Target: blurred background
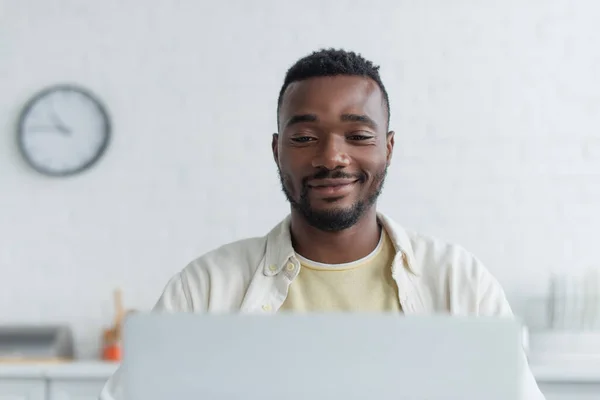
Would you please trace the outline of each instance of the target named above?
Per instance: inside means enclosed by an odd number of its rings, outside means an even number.
[[[504,287],[516,313],[533,325],[548,326],[547,307],[559,285],[574,295],[599,264],[596,249],[600,222],[600,37],[600,4],[592,0],[511,1],[349,1],[152,1],[0,0],[0,322],[10,324],[67,324],[73,331],[77,358],[98,359],[103,332],[115,319],[114,291],[120,287],[125,309],[151,309],[169,278],[201,254],[227,242],[267,233],[290,210],[281,191],[270,149],[271,134],[276,131],[276,101],[286,70],[299,58],[325,46],[353,50],[378,63],[391,100],[391,126],[396,132],[396,149],[379,207],[407,228],[462,245],[479,257]],[[93,93],[107,110],[112,130],[108,147],[95,164],[81,173],[66,177],[48,177],[28,165],[17,144],[18,122],[26,104],[43,88],[62,83],[75,84]],[[595,285],[585,295],[597,301]]]

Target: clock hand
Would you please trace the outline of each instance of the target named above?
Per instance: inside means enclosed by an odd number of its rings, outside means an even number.
[[[51,126],[34,126],[27,128],[28,133],[29,132],[36,133],[40,132],[49,133],[55,132],[58,128],[58,131],[63,135],[70,135],[71,131],[64,127],[53,125]]]
[[[53,121],[54,125],[54,127],[60,131],[63,135],[71,135],[71,131],[62,121],[58,116],[55,110],[53,98],[50,103],[51,105],[51,117]]]
[[[56,114],[52,113],[51,115],[53,120],[53,124],[56,129],[64,135],[71,135],[71,131],[59,118]]]
[[[63,124],[59,123],[60,124],[55,124],[55,128],[62,134],[66,136],[70,136],[71,134],[71,130]]]

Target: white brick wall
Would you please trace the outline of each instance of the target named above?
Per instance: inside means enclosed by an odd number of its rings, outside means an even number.
[[[0,1],[0,321],[67,321],[74,325],[82,357],[94,356],[101,327],[111,319],[111,290],[122,285],[129,307],[151,308],[167,279],[196,256],[227,241],[266,233],[287,211],[270,152],[270,135],[274,130],[276,98],[286,68],[300,56],[323,46],[352,48],[379,63],[392,101],[392,124],[398,135],[395,156],[380,207],[409,227],[459,243],[478,255],[512,294],[525,290],[527,296],[543,295],[550,273],[596,265],[596,231],[600,223],[600,32],[595,25],[600,16],[600,3],[593,1],[384,1],[304,2],[231,0],[226,2],[105,0],[97,3],[68,0]],[[14,125],[21,106],[39,88],[60,81],[79,82],[97,93],[107,104],[115,125],[114,139],[105,158],[90,172],[72,179],[59,180],[40,177],[26,167],[15,150]]]

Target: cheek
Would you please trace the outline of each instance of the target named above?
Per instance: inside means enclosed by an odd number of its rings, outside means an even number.
[[[368,173],[368,177],[367,186],[371,187],[378,187],[382,181],[385,177],[387,166],[387,162],[384,161],[375,165],[369,166]]]
[[[285,166],[279,165],[279,172],[280,178],[288,191],[294,194],[299,193],[300,188],[301,184],[294,178],[295,175],[292,170]]]
[[[280,161],[278,166],[281,174],[285,180],[288,185],[292,185],[296,188],[301,186],[301,180],[303,176],[303,171],[302,167],[288,160],[287,162],[282,162]]]

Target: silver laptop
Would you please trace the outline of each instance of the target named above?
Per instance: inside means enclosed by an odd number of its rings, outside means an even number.
[[[518,321],[507,319],[436,316],[403,316],[396,314],[278,314],[271,316],[245,315],[207,315],[187,314],[134,314],[126,320],[124,331],[124,352],[122,366],[125,399],[130,400],[231,400],[235,399],[256,400],[334,400],[363,399],[386,400],[519,400],[522,371],[518,353],[522,351],[521,327]]]

